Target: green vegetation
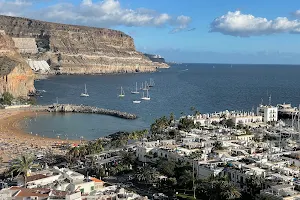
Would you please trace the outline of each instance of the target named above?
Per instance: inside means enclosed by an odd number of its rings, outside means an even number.
[[[185,200],[192,200],[196,199],[192,196],[184,194],[177,194],[177,196],[176,194],[177,198]]]
[[[195,128],[195,125],[193,120],[186,117],[184,117],[179,120],[178,129],[181,130],[189,132],[192,128]]]
[[[10,173],[17,172],[19,176],[21,173],[24,179],[24,187],[26,187],[27,183],[27,178],[28,172],[33,166],[33,158],[30,156],[26,156],[24,155],[22,156],[16,160],[15,164],[13,164],[10,171],[12,172]]]
[[[8,92],[4,92],[2,95],[2,97],[0,101],[1,104],[6,105],[12,105],[12,103],[14,99],[13,95]]]

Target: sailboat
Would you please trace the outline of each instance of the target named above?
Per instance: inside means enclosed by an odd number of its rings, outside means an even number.
[[[150,87],[154,87],[155,85],[154,80],[151,78],[150,77],[150,82],[148,86]]]
[[[137,81],[136,83],[136,87],[135,91],[131,91],[131,94],[139,94],[138,88],[137,85]]]
[[[121,88],[121,92],[119,96],[120,97],[125,97],[125,93],[122,87]]]
[[[83,97],[89,97],[89,93],[88,95],[86,85],[85,83],[85,92],[83,94],[82,92],[80,96]]]
[[[141,99],[144,100],[150,100],[150,98],[149,91],[147,89],[146,96],[144,96],[144,92],[143,91],[143,95]]]
[[[138,104],[142,102],[138,100],[134,100],[133,103],[136,104]]]
[[[144,87],[143,84],[143,81],[140,88],[141,91]]]
[[[149,89],[149,87],[147,81],[145,81],[145,84],[143,90],[145,90],[145,91]]]

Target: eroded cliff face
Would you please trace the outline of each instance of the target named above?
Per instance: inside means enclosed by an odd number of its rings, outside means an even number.
[[[31,69],[25,61],[17,51],[13,40],[3,32],[1,30],[0,35],[0,94],[7,92],[11,93],[15,97],[27,97],[29,92],[35,91],[34,84],[34,74]]]
[[[4,29],[6,33],[12,37],[28,40],[28,38],[35,38],[36,43],[39,53],[35,54],[36,49],[34,44],[27,45],[32,48],[23,47],[26,42],[18,41],[23,57],[47,60],[53,69],[62,73],[73,74],[113,73],[136,72],[148,72],[155,71],[159,66],[151,61],[141,53],[135,50],[134,42],[132,38],[122,32],[108,29],[87,27],[44,22],[36,20],[21,18],[4,16],[0,16],[0,29]]]

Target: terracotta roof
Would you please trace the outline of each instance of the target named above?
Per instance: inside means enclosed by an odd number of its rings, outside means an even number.
[[[27,182],[29,182],[41,179],[49,177],[50,176],[48,176],[41,174],[37,174],[32,176],[27,177]]]
[[[101,180],[93,177],[91,177],[90,180],[94,181],[93,182],[103,183],[105,182]]]
[[[11,187],[10,190],[19,190],[19,192],[14,196],[17,197],[48,197],[50,192],[50,189],[32,189],[17,187]]]
[[[52,190],[52,192],[50,189],[38,188],[34,188],[32,189],[19,187],[13,186],[15,187],[11,187],[10,190],[16,190],[20,191],[14,196],[17,197],[49,197],[51,192],[51,196],[63,197],[67,195],[67,192],[63,191]]]

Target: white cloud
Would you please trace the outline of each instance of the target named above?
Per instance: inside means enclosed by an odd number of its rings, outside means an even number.
[[[23,0],[0,0],[0,14],[5,15],[14,16],[19,15],[17,14],[23,11],[21,10],[28,8],[31,4],[31,2]]]
[[[300,10],[295,10],[297,11],[293,12],[292,13],[293,16],[298,18],[299,16],[300,18]]]
[[[21,16],[33,18],[39,17],[39,19],[54,22],[75,24],[102,27],[111,27],[120,25],[132,27],[139,27],[143,26],[154,27],[167,27],[171,29],[182,30],[187,29],[191,20],[191,18],[187,16],[171,16],[166,13],[159,13],[156,11],[145,8],[129,9],[122,6],[119,0],[83,0],[78,4],[76,4],[71,1],[59,1],[60,3],[53,4],[50,6],[44,7],[39,10],[34,10],[33,6],[33,2],[38,3],[43,0],[0,0],[0,14],[6,14],[10,13],[10,15]]]
[[[278,33],[300,33],[300,20],[290,20],[285,17],[278,17],[273,20],[269,20],[265,18],[257,17],[250,14],[243,14],[239,11],[234,12],[229,12],[221,17],[217,17],[210,25],[210,32],[219,32],[226,35],[245,37],[264,35],[268,35]]]

